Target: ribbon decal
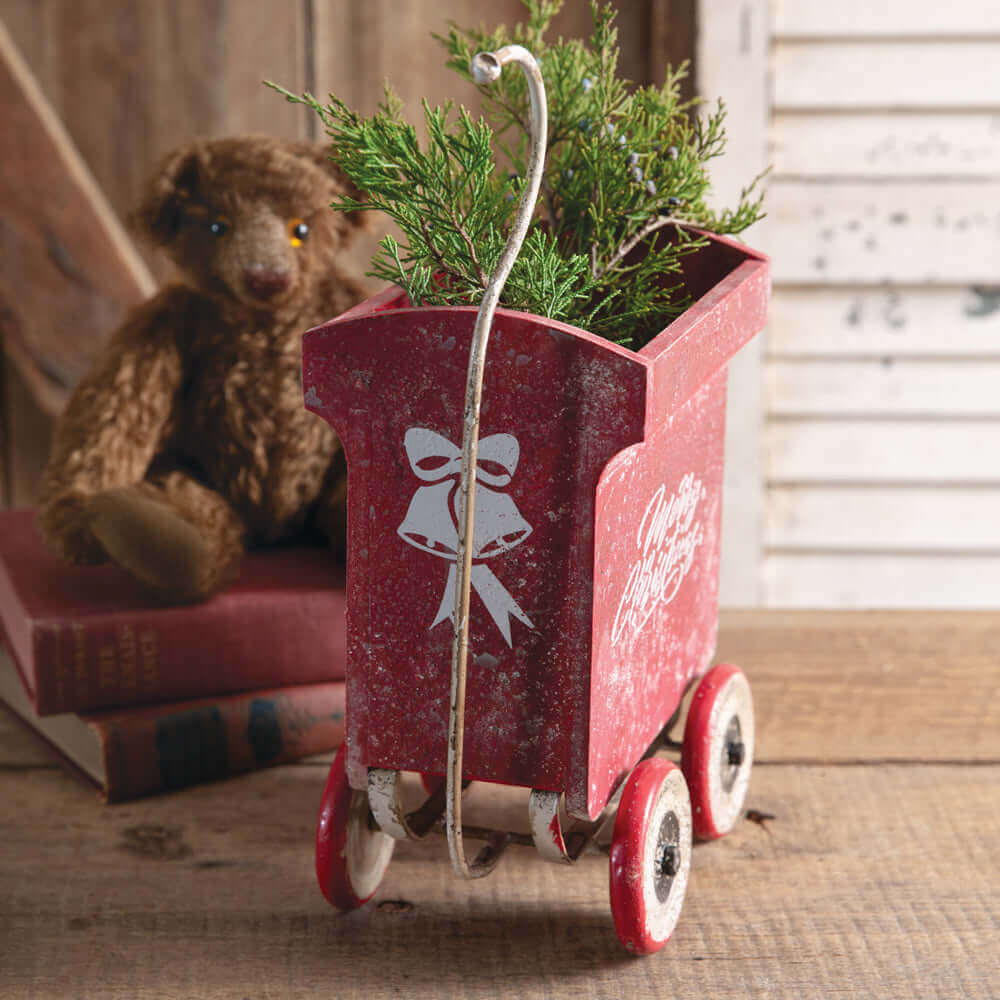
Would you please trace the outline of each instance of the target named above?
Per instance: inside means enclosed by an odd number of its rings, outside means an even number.
[[[508,645],[512,645],[510,618],[514,617],[530,628],[535,626],[497,577],[483,561],[513,549],[527,538],[533,529],[523,518],[512,498],[499,490],[511,482],[519,460],[519,443],[512,434],[496,434],[481,439],[478,448],[473,536],[471,583]],[[397,532],[410,546],[451,561],[443,595],[431,628],[452,617],[457,557],[459,481],[461,473],[461,451],[448,439],[428,428],[412,427],[404,435],[404,446],[412,472],[425,484],[417,488]]]

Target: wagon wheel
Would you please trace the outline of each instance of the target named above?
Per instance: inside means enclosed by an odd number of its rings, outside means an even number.
[[[627,949],[636,954],[650,954],[660,949],[670,937],[680,915],[690,870],[692,833],[690,801],[683,774],[675,764],[660,758],[651,758],[640,762],[627,781],[615,821],[610,857],[610,886],[611,906],[616,932]]]
[[[370,817],[367,795],[351,788],[347,782],[345,766],[346,746],[342,745],[331,767],[322,797],[316,836],[316,873],[322,893],[332,905],[343,911],[355,909],[365,903],[377,890],[392,855],[394,840],[376,827]]]
[[[728,833],[740,818],[752,768],[755,729],[752,698],[746,677],[738,667],[726,664],[717,666],[708,672],[696,687],[685,727],[682,750],[682,766],[691,794],[694,834],[701,839],[713,839]]]

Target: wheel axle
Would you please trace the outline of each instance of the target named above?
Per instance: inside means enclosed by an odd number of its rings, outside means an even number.
[[[659,871],[662,876],[672,878],[677,874],[680,869],[681,861],[681,852],[679,846],[675,844],[668,844],[664,846],[659,865]]]

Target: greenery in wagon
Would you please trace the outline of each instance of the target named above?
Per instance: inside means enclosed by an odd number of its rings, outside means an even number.
[[[717,213],[708,208],[708,163],[725,150],[724,105],[700,115],[700,101],[681,101],[680,88],[687,67],[668,68],[664,86],[633,88],[617,75],[618,50],[613,8],[592,1],[594,29],[589,42],[562,39],[550,44],[544,37],[563,0],[526,0],[527,22],[490,33],[451,27],[447,36],[435,36],[448,52],[448,65],[471,84],[471,56],[516,42],[531,51],[540,64],[549,104],[548,147],[540,195],[532,226],[502,294],[501,304],[574,324],[636,350],[689,304],[680,281],[681,258],[705,243],[680,225],[690,225],[722,234],[738,234],[762,216],[758,177],[742,192],[736,207]],[[523,75],[512,66],[494,83],[480,87],[485,116],[475,121],[464,108],[424,106],[428,142],[421,148],[415,129],[402,119],[400,102],[387,86],[383,103],[371,118],[359,116],[333,94],[325,107],[310,94],[299,97],[275,86],[289,100],[308,105],[319,115],[333,144],[333,158],[366,197],[340,199],[334,209],[383,211],[397,224],[404,241],[384,236],[368,274],[401,286],[415,305],[477,304],[506,242],[528,160],[529,99]],[[647,253],[630,252],[645,243]]]

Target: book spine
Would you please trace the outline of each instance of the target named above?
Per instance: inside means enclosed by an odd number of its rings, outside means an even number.
[[[157,793],[176,790],[335,749],[344,740],[345,683],[330,683],[290,687],[219,698],[200,699],[178,704],[88,715],[82,717],[96,732],[103,752],[106,780],[103,795],[108,802],[119,802]]]
[[[159,608],[146,613],[128,612],[90,615],[81,621],[65,619],[34,622],[29,664],[24,664],[38,715],[93,711],[138,704],[166,702],[281,686],[320,683],[344,678],[346,669],[345,612],[343,591],[332,589],[314,592],[286,591],[222,605],[207,604],[175,608]]]

